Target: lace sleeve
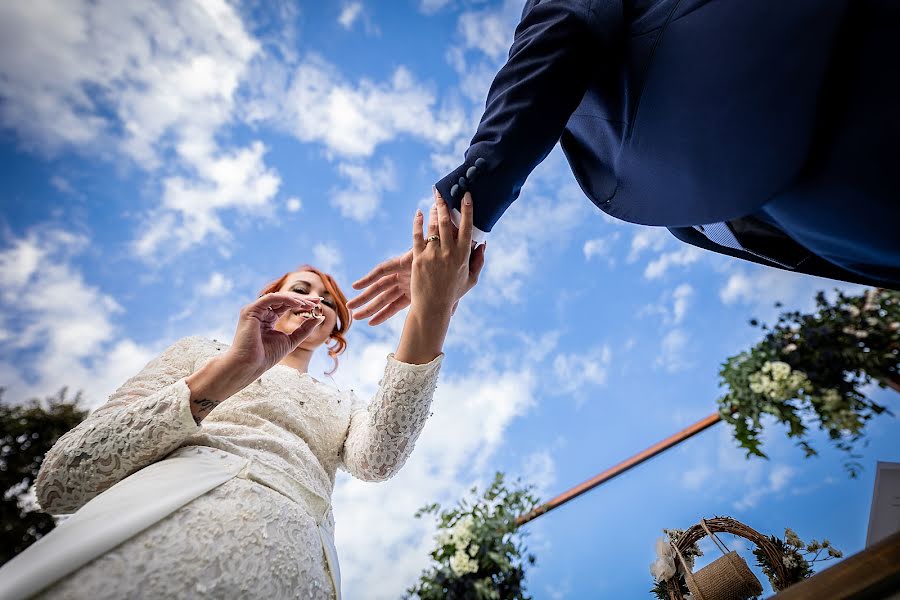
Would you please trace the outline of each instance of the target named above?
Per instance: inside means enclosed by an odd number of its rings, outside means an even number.
[[[442,353],[429,363],[421,365],[408,364],[398,361],[390,354],[379,388],[373,400],[367,405],[361,402],[354,403],[348,432],[342,451],[343,468],[357,478],[368,481],[384,481],[398,472],[409,456],[428,416],[443,357]]]
[[[67,514],[75,511],[91,499],[127,476],[160,459],[178,447],[182,441],[199,429],[190,411],[190,391],[184,379],[193,372],[200,338],[193,337],[179,340],[113,393],[107,402],[92,413],[80,424],[62,436],[45,456],[35,482],[37,500],[43,509],[51,514]]]

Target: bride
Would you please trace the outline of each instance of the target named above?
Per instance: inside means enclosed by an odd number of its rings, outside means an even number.
[[[454,304],[474,286],[484,262],[483,248],[471,251],[472,203],[468,196],[457,236],[446,203],[437,195],[426,237],[423,233],[424,216],[418,210],[413,222],[413,265],[410,286],[411,304],[396,352],[389,355],[377,393],[369,404],[311,378],[307,372],[312,354],[325,344],[336,365],[352,319],[344,296],[331,276],[307,265],[280,278],[241,311],[232,346],[197,337],[182,338],[130,379],[84,421],[59,439],[45,458],[35,484],[39,503],[48,513],[73,515],[0,570],[0,598],[267,598],[340,598],[340,575],[334,544],[334,522],[330,501],[338,466],[364,481],[382,481],[394,475],[407,459],[426,420],[443,357],[442,348]]]

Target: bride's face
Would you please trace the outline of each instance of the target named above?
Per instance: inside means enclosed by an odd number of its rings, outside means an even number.
[[[307,271],[302,271],[289,274],[279,292],[291,292],[304,297],[322,297],[323,299],[320,304],[325,319],[298,347],[312,351],[327,341],[337,323],[337,317],[335,300],[327,290],[322,280],[317,274]],[[290,334],[305,320],[300,315],[300,311],[288,311],[276,322],[275,329]]]

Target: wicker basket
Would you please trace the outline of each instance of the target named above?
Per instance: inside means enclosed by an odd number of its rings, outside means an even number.
[[[787,580],[787,572],[783,566],[781,553],[770,539],[742,523],[727,517],[716,517],[712,519],[702,519],[701,523],[688,529],[673,546],[685,571],[685,581],[694,600],[742,600],[762,594],[762,586],[747,564],[736,552],[728,551],[714,533],[730,533],[749,540],[770,557],[777,570],[773,586],[776,590],[784,587]],[[723,556],[693,574],[680,554],[705,536],[710,536],[723,553]],[[676,577],[668,580],[666,584],[670,600],[684,600]]]

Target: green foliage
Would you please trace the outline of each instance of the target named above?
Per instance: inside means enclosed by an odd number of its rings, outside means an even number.
[[[0,388],[0,490],[4,491],[0,503],[0,564],[4,564],[55,527],[55,521],[50,515],[30,507],[23,501],[37,476],[43,457],[61,436],[82,421],[89,413],[80,407],[81,393],[76,394],[71,400],[67,398],[67,388],[62,388],[55,396],[47,398],[45,402],[33,399],[23,404],[7,404],[2,398],[4,389]]]
[[[415,514],[417,518],[430,514],[435,515],[438,525],[435,550],[431,553],[432,563],[421,575],[417,584],[408,589],[405,598],[427,600],[530,600],[524,587],[525,564],[534,565],[534,555],[525,555],[527,550],[524,544],[526,533],[517,527],[516,518],[537,506],[539,500],[532,495],[533,486],[524,486],[518,481],[511,487],[505,486],[503,473],[497,472],[491,485],[479,498],[476,487],[453,508],[443,509],[437,503],[424,507]]]
[[[827,539],[820,543],[814,540],[808,544],[804,543],[791,529],[787,527],[784,540],[772,535],[769,539],[778,549],[782,558],[783,564],[787,571],[785,582],[778,581],[777,573],[767,554],[757,547],[753,552],[757,560],[757,564],[768,578],[774,591],[779,591],[811,576],[813,572],[812,563],[825,561],[843,557],[842,552],[834,548]],[[820,558],[822,551],[827,551],[827,555]]]
[[[866,422],[874,416],[886,412],[886,408],[866,398],[861,390],[874,380],[882,387],[900,384],[900,292],[879,289],[867,291],[859,296],[849,296],[839,292],[834,303],[828,302],[821,291],[816,295],[816,310],[808,315],[796,311],[782,313],[774,327],[750,321],[765,332],[765,338],[749,350],[727,359],[720,370],[721,383],[728,391],[718,402],[722,418],[733,427],[734,437],[749,455],[765,456],[760,447],[763,415],[770,415],[788,427],[788,437],[796,438],[808,457],[818,453],[810,443],[808,428],[813,426],[826,432],[834,445],[848,455],[845,465],[851,477],[857,477],[860,468],[854,448],[863,439]]]

